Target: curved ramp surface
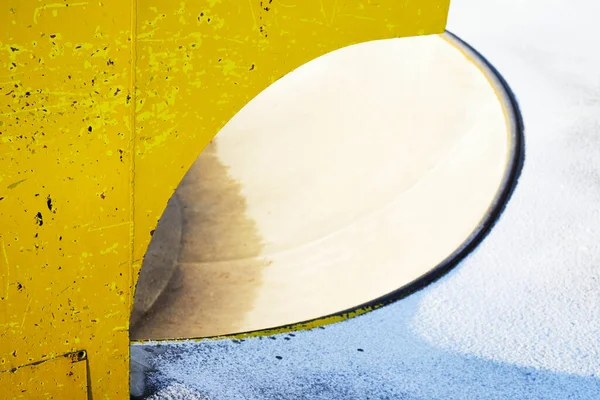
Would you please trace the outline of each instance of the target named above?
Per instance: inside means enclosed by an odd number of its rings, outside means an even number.
[[[183,205],[183,230],[178,274],[149,315],[131,331],[134,339],[180,338],[218,335],[276,327],[325,316],[366,303],[404,286],[433,269],[467,243],[480,226],[497,197],[511,163],[514,144],[510,125],[498,94],[480,69],[443,36],[427,36],[365,43],[341,49],[310,62],[272,85],[235,116],[201,155],[176,192]],[[163,233],[159,224],[156,235]]]

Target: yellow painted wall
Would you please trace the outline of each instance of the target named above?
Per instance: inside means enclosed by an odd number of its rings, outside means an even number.
[[[239,109],[274,81],[309,60],[340,47],[369,40],[443,32],[450,0],[351,0],[210,0],[198,1],[148,0],[104,0],[86,1],[4,0],[0,6],[0,205],[0,372],[0,377],[12,369],[74,351],[87,350],[91,391],[94,398],[128,399],[128,326],[134,286],[151,234],[170,196],[204,146]],[[0,379],[0,393],[10,393],[6,379]],[[57,382],[57,375],[45,374],[36,378]]]

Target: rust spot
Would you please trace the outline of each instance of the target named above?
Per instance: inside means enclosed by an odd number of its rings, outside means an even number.
[[[105,197],[106,197],[104,193],[101,193],[100,196],[101,199],[105,199]]]
[[[154,236],[153,235],[155,231],[156,230],[151,230],[150,232],[150,236]]]

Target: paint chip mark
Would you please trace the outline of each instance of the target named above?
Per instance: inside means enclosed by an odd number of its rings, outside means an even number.
[[[15,182],[7,186],[8,189],[13,189],[17,187],[19,185],[25,181],[26,181],[26,179],[22,179],[22,180]]]
[[[151,230],[150,232],[150,236],[154,236],[153,235],[155,231],[156,230]]]
[[[51,195],[48,195],[46,203],[47,203],[47,206],[50,211],[52,211],[52,200],[50,196]]]
[[[74,6],[83,6],[88,4],[88,2],[82,2],[78,3],[64,4],[60,3],[48,4],[38,7],[34,10],[33,19],[34,23],[36,24],[38,23],[37,19],[41,11],[42,11],[49,8],[58,8],[69,7],[69,5]]]
[[[276,356],[275,358],[279,360],[282,360],[283,357],[281,356]]]
[[[92,126],[88,126],[87,130],[89,130],[87,131],[91,133],[92,131]]]
[[[38,225],[41,226],[43,225],[43,217],[41,213],[42,212],[38,212],[35,217],[35,220]]]

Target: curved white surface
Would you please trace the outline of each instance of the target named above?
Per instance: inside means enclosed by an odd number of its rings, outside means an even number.
[[[355,306],[388,293],[412,281],[440,263],[464,242],[483,218],[495,197],[507,168],[509,132],[501,104],[485,76],[456,49],[438,36],[375,42],[349,47],[316,60],[279,81],[244,108],[216,137],[217,155],[233,180],[239,183],[246,203],[246,215],[253,220],[262,239],[262,248],[257,257],[265,263],[253,308],[246,315],[242,331],[261,329],[314,318]],[[240,236],[235,259],[244,257],[244,238]]]
[[[452,45],[438,35],[367,43],[345,48],[310,62],[269,87],[234,117],[199,158],[177,192],[184,206],[183,244],[179,260],[184,277],[178,303],[159,305],[158,313],[178,316],[168,321],[157,319],[145,331],[133,333],[136,338],[207,336],[268,328],[315,318],[354,307],[400,288],[438,265],[465,242],[487,213],[506,174],[511,135],[500,100],[484,74]],[[206,296],[195,305],[186,292],[210,291],[216,293],[226,286],[227,295]],[[192,279],[204,275],[201,282]]]

